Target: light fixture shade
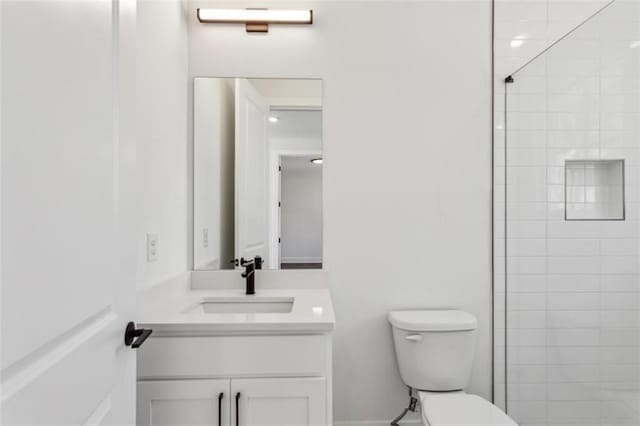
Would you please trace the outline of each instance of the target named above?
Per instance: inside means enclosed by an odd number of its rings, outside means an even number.
[[[313,24],[313,10],[279,10],[257,9],[197,9],[197,17],[200,22],[213,23],[234,23],[257,24]]]

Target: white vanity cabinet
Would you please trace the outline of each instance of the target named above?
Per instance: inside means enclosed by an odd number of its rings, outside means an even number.
[[[239,379],[138,381],[138,425],[158,426],[241,425],[326,425],[326,383],[323,377],[313,378],[277,378]]]
[[[138,426],[183,425],[232,426],[258,426],[262,425],[295,426],[318,426],[331,424],[331,334],[254,335],[228,335],[190,336],[188,332],[172,333],[154,333],[138,351]]]
[[[230,401],[229,403],[230,379],[217,379],[215,380],[177,380],[139,381],[137,394],[137,425],[176,426],[229,425]]]
[[[286,378],[264,379],[232,379],[231,384],[231,394],[234,399],[234,407],[231,412],[231,425],[250,425],[326,425],[326,383],[324,378]],[[238,404],[236,410],[235,403],[236,397]]]

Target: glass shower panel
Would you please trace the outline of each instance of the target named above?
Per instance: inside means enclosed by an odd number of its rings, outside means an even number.
[[[506,407],[509,414],[522,426],[559,425],[640,425],[640,39],[640,0],[617,0],[514,74],[512,82],[506,83],[505,212],[506,291],[504,317],[506,342],[496,342],[496,347],[506,359]]]

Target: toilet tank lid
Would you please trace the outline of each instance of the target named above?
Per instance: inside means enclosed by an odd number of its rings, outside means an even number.
[[[456,331],[473,330],[477,328],[477,320],[472,314],[458,310],[400,310],[389,312],[388,318],[390,323],[396,328],[409,331]]]

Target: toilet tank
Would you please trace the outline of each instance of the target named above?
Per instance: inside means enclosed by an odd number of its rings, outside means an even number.
[[[409,386],[415,389],[430,391],[447,391],[462,390],[468,386],[471,375],[474,354],[477,320],[472,314],[457,310],[408,310],[390,312],[388,318],[392,326],[393,337],[397,361],[402,379]]]

